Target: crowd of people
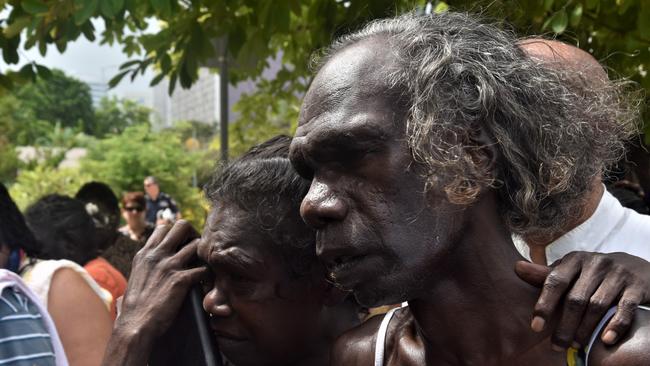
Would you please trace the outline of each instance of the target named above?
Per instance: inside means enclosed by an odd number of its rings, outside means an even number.
[[[211,207],[201,234],[181,218],[178,206],[151,175],[143,180],[144,192],[126,192],[120,201],[106,184],[95,182],[84,185],[74,197],[55,195],[42,196],[21,214],[4,186],[0,186],[0,342],[0,364],[77,365],[157,365],[166,348],[158,343],[178,320],[190,292],[199,289],[215,353],[211,364],[237,365],[650,365],[650,298],[650,220],[647,196],[623,174],[604,174],[625,155],[626,145],[635,134],[639,115],[637,98],[626,81],[610,80],[604,68],[588,53],[562,42],[540,38],[521,39],[470,14],[447,12],[429,15],[412,13],[374,22],[334,42],[321,58],[303,102],[295,136],[277,136],[256,146],[215,172],[204,190]],[[187,334],[172,334],[171,342],[189,343]],[[200,344],[186,344],[190,352],[202,352]]]

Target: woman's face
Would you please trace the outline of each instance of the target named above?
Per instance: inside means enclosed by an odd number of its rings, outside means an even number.
[[[225,205],[212,211],[208,218],[199,249],[199,257],[208,263],[213,273],[213,282],[208,286],[204,301],[204,308],[210,315],[212,328],[216,336],[220,349],[230,361],[239,366],[258,365],[289,364],[305,355],[320,329],[319,322],[325,289],[325,282],[316,280],[324,277],[313,276],[297,279],[290,276],[288,268],[282,258],[272,250],[272,245],[258,228],[248,223],[243,211],[233,205]]]
[[[144,222],[145,218],[145,207],[136,202],[127,202],[123,205],[122,210],[122,215],[125,220],[129,226],[133,226],[135,224]]]

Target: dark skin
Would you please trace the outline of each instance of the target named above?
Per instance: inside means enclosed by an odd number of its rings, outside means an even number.
[[[214,208],[207,220],[203,238],[183,219],[172,225],[158,226],[143,248],[136,255],[120,315],[116,320],[103,365],[146,365],[155,340],[167,330],[175,318],[190,288],[202,281],[207,286],[204,307],[211,316],[211,325],[220,348],[226,358],[238,366],[261,365],[328,365],[329,351],[335,339],[344,331],[358,324],[355,307],[343,302],[347,294],[337,289],[325,280],[322,266],[316,264],[312,273],[300,278],[291,277],[286,264],[263,235],[244,219],[241,209],[227,205]],[[200,259],[209,264],[211,272],[204,267],[194,268],[189,267],[197,258],[197,251]]]
[[[190,287],[206,277],[207,271],[205,267],[189,268],[190,263],[196,260],[196,251],[198,243],[198,234],[187,221],[179,220],[173,225],[161,225],[157,227],[145,245],[135,256],[132,271],[122,305],[122,310],[115,323],[102,365],[146,365],[156,338],[160,337],[169,327],[175,318]],[[178,250],[184,243],[191,242]]]
[[[291,147],[291,160],[299,173],[312,179],[312,186],[301,207],[301,214],[306,222],[318,230],[317,253],[327,265],[332,277],[343,286],[352,290],[363,305],[372,306],[409,300],[410,307],[391,324],[403,334],[387,350],[387,365],[418,364],[465,364],[502,365],[507,364],[564,365],[565,354],[550,352],[552,330],[558,327],[560,316],[556,311],[546,319],[546,326],[537,333],[530,331],[531,313],[539,296],[539,289],[520,280],[513,270],[516,262],[521,260],[498,213],[498,202],[494,191],[486,188],[472,205],[463,207],[450,204],[442,190],[434,188],[424,196],[424,181],[408,150],[402,119],[406,112],[396,96],[384,83],[386,70],[394,66],[395,61],[386,49],[388,42],[375,38],[362,41],[336,53],[316,76],[305,98],[297,132]],[[372,365],[376,329],[379,321],[373,321],[346,335],[334,347],[332,365]],[[611,354],[633,364],[650,361],[647,356],[607,349]],[[475,162],[493,166],[495,153],[476,150]],[[645,346],[650,339],[643,329],[633,325],[634,340]],[[548,292],[564,294],[565,289],[548,287]],[[582,317],[581,313],[566,316]],[[476,142],[487,146],[487,141]]]
[[[235,205],[224,204],[215,208],[208,218],[198,250],[200,258],[207,262],[214,273],[214,281],[204,299],[204,307],[211,315],[211,325],[216,334],[220,349],[228,359],[238,366],[263,365],[329,365],[329,350],[335,338],[344,331],[359,323],[353,311],[346,311],[340,303],[346,295],[326,282],[323,267],[315,263],[311,273],[301,277],[291,276],[289,266],[276,251],[272,250],[274,244],[248,221],[244,212]],[[336,318],[349,320],[338,325],[334,322]],[[339,305],[329,308],[325,305]]]

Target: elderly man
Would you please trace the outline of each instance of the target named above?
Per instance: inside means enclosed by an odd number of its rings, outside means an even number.
[[[461,14],[448,13],[429,16],[412,14],[375,23],[333,44],[305,98],[290,158],[300,174],[313,180],[300,209],[303,219],[318,230],[317,252],[327,264],[333,280],[353,292],[362,304],[371,306],[408,300],[409,307],[371,321],[341,338],[332,353],[336,365],[474,364],[487,365],[562,365],[576,361],[576,351],[566,354],[549,352],[552,329],[581,319],[582,309],[535,320],[538,333],[530,332],[530,312],[540,292],[519,280],[512,269],[521,258],[510,239],[511,232],[524,236],[532,231],[559,229],[575,212],[595,176],[622,151],[622,142],[632,131],[634,112],[620,103],[616,87],[593,89],[582,83],[580,93],[561,70],[543,67],[526,56],[509,34]],[[587,356],[593,364],[645,364],[649,363],[650,313],[637,313],[632,340],[624,337],[616,349],[607,349],[597,339]],[[623,293],[623,299],[635,303],[648,300],[647,283],[633,273],[648,274],[648,262],[629,256],[615,271],[626,271],[630,279],[614,289],[600,287],[589,261],[583,261],[574,275],[579,283],[588,282],[591,292]],[[617,339],[613,329],[606,329],[603,336],[608,342]],[[620,258],[613,257],[607,262],[608,268]]]

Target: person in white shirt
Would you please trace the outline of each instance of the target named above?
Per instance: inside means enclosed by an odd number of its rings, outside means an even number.
[[[645,272],[637,269],[646,267],[650,257],[650,216],[640,214],[621,205],[618,200],[605,189],[600,176],[595,176],[581,207],[577,207],[575,215],[566,218],[564,226],[553,232],[544,231],[530,232],[523,236],[513,235],[512,240],[520,254],[533,263],[518,262],[517,273],[528,282],[543,285],[543,291],[535,307],[532,328],[537,331],[542,331],[545,320],[560,306],[564,312],[582,312],[586,314],[580,323],[562,327],[555,333],[555,343],[566,346],[585,342],[594,326],[607,311],[611,303],[616,302],[617,291],[609,291],[621,283],[629,283],[632,271],[645,277]],[[541,39],[527,39],[519,43],[520,48],[544,67],[568,69],[576,79],[568,82],[590,83],[606,87],[608,80],[607,73],[592,55],[576,47],[557,41]],[[608,339],[617,340],[633,319],[634,309],[642,302],[643,291],[637,288],[620,294],[619,310],[603,334],[610,332]],[[613,257],[619,262],[630,264],[627,268],[620,266],[605,278],[604,271],[612,262]],[[582,263],[590,263],[591,267],[584,276],[580,276],[584,271]],[[558,295],[565,292],[553,289],[569,289],[563,302]],[[601,268],[600,273],[594,275],[595,268]],[[593,253],[604,253],[594,257]],[[563,266],[555,266],[561,262]]]

